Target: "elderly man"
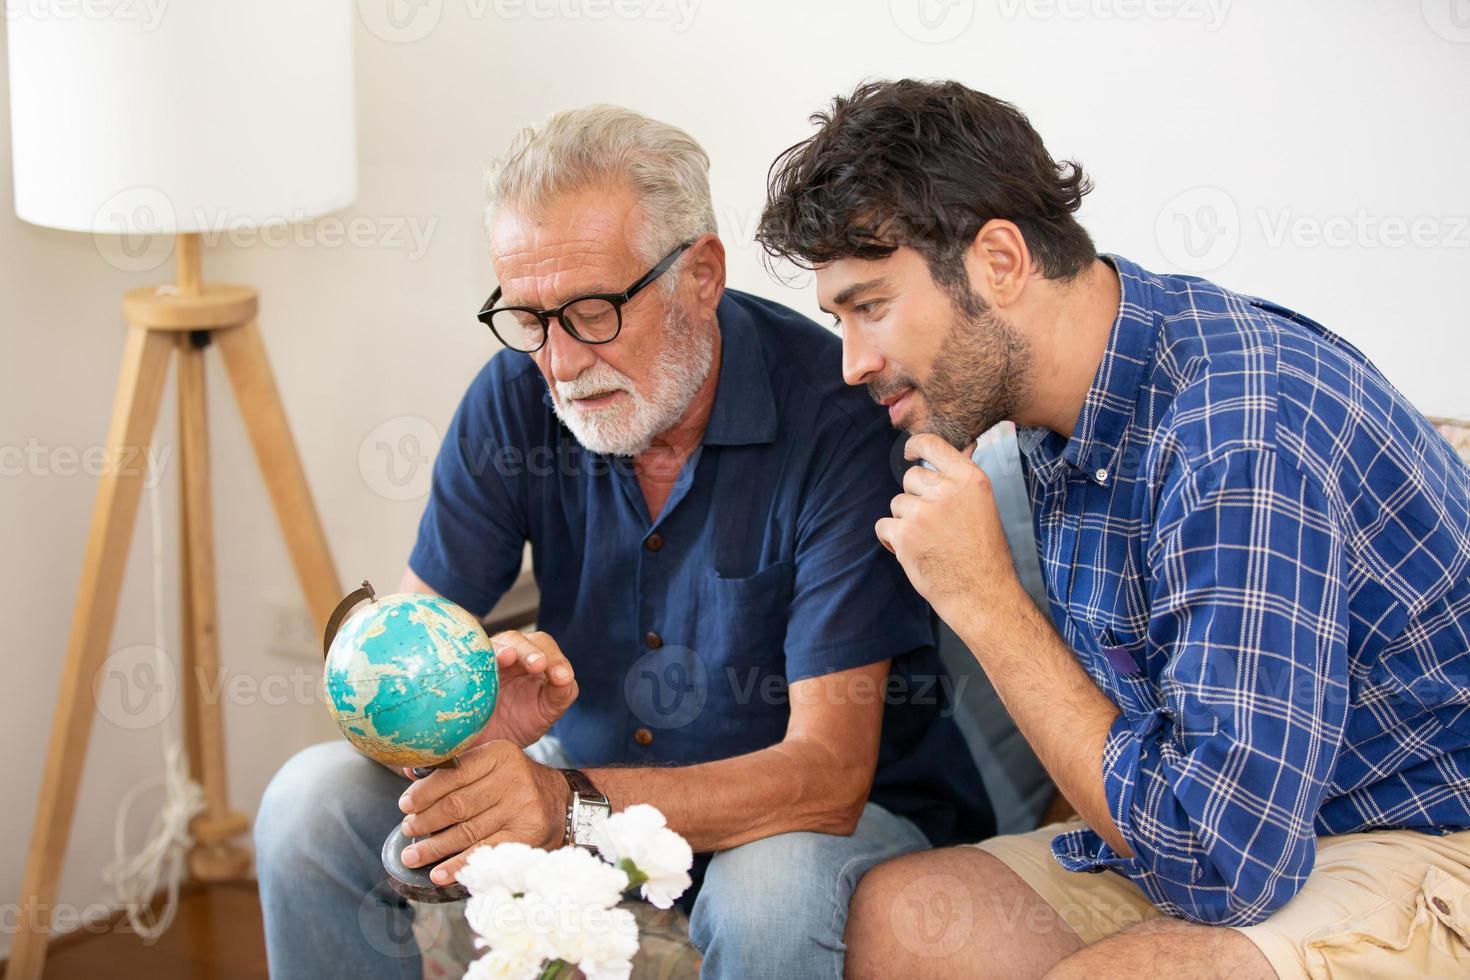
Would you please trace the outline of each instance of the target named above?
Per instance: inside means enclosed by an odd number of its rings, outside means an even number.
[[[774,252],[815,265],[819,298],[843,328],[845,377],[886,406],[894,424],[918,433],[905,450],[935,469],[911,469],[876,533],[973,653],[1081,821],[961,848],[900,857],[864,877],[849,924],[848,976],[1337,978],[1470,975],[1470,471],[1424,418],[1356,349],[1302,315],[1199,279],[1151,273],[1119,256],[1099,256],[1074,214],[1089,186],[1077,165],[1056,163],[1015,107],[955,83],[899,82],[866,84],[820,119],[820,131],[777,163],[759,237]],[[1016,421],[1051,610],[1048,622],[1016,581],[986,477],[958,450],[1003,419]]]
[[[993,820],[968,753],[937,692],[945,688],[928,611],[870,532],[896,487],[888,465],[893,439],[869,399],[840,385],[838,338],[785,308],[725,288],[725,258],[708,192],[706,153],[684,132],[620,108],[568,111],[521,135],[491,177],[488,228],[498,288],[479,315],[504,345],[469,386],[442,447],[403,588],[436,592],[485,615],[517,576],[528,540],[541,596],[538,633],[494,637],[506,680],[492,721],[460,765],[411,784],[336,743],[310,748],[286,763],[263,799],[256,832],[269,956],[273,977],[418,975],[413,946],[384,935],[384,919],[401,930],[406,913],[381,883],[377,847],[396,821],[423,840],[403,856],[445,881],[480,842],[516,840],[547,849],[583,841],[607,811],[649,802],[702,854],[690,926],[708,977],[840,977],[848,899],[862,872],[882,859],[991,832]],[[578,810],[572,841],[564,841],[571,784],[609,803]]]

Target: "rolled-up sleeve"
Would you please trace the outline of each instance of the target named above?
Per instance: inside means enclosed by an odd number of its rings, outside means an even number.
[[[1060,863],[1074,871],[1113,869],[1128,875],[1163,912],[1199,922],[1242,926],[1260,921],[1295,895],[1313,869],[1316,837],[1314,823],[1340,747],[1347,706],[1347,613],[1344,588],[1344,545],[1325,498],[1312,479],[1265,449],[1238,449],[1182,474],[1163,489],[1156,515],[1156,534],[1149,552],[1149,655],[1165,658],[1154,710],[1121,714],[1110,730],[1103,757],[1103,777],[1112,819],[1135,856],[1123,859],[1090,830],[1064,835],[1053,844]]]

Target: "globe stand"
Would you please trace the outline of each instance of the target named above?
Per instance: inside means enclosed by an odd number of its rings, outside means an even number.
[[[401,897],[421,903],[438,904],[458,901],[468,897],[468,890],[457,882],[442,886],[433,882],[430,875],[447,858],[428,866],[410,867],[403,862],[402,853],[405,848],[426,837],[413,838],[405,834],[400,823],[396,825],[385,840],[381,852],[381,860],[390,885]],[[341,599],[328,618],[323,641],[324,659],[329,655],[332,642],[349,612],[362,601],[375,602],[377,597],[369,581],[364,580],[359,588]],[[415,778],[424,778],[434,770],[458,767],[457,759],[451,758],[435,765],[410,769]]]
[[[381,859],[390,884],[399,895],[413,901],[433,904],[457,901],[468,897],[468,890],[456,881],[443,887],[431,881],[430,874],[443,860],[430,866],[411,868],[404,864],[401,857],[403,849],[413,842],[424,838],[409,838],[399,825],[395,827],[385,840],[381,854]]]

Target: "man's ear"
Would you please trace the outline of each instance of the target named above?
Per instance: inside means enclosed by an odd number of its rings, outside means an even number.
[[[973,286],[989,304],[998,308],[1005,308],[1018,300],[1032,271],[1031,257],[1022,232],[1015,223],[1004,219],[992,219],[984,224],[977,233],[966,256],[966,265]]]
[[[716,234],[709,233],[697,238],[695,244],[684,254],[694,291],[694,297],[699,308],[713,315],[722,297],[726,281],[726,253],[722,242]]]

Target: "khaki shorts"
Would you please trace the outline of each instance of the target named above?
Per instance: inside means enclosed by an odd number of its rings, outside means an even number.
[[[1251,940],[1283,980],[1305,977],[1350,980],[1357,978],[1470,977],[1470,830],[1442,837],[1397,829],[1319,838],[1314,869],[1299,894],[1263,922],[1236,930]],[[1066,872],[1053,858],[1050,845],[1056,835],[1082,826],[1074,820],[1021,835],[1000,836],[975,845],[1000,860],[1034,889],[1088,945],[1161,914],[1126,877],[1109,872],[1099,874]]]

